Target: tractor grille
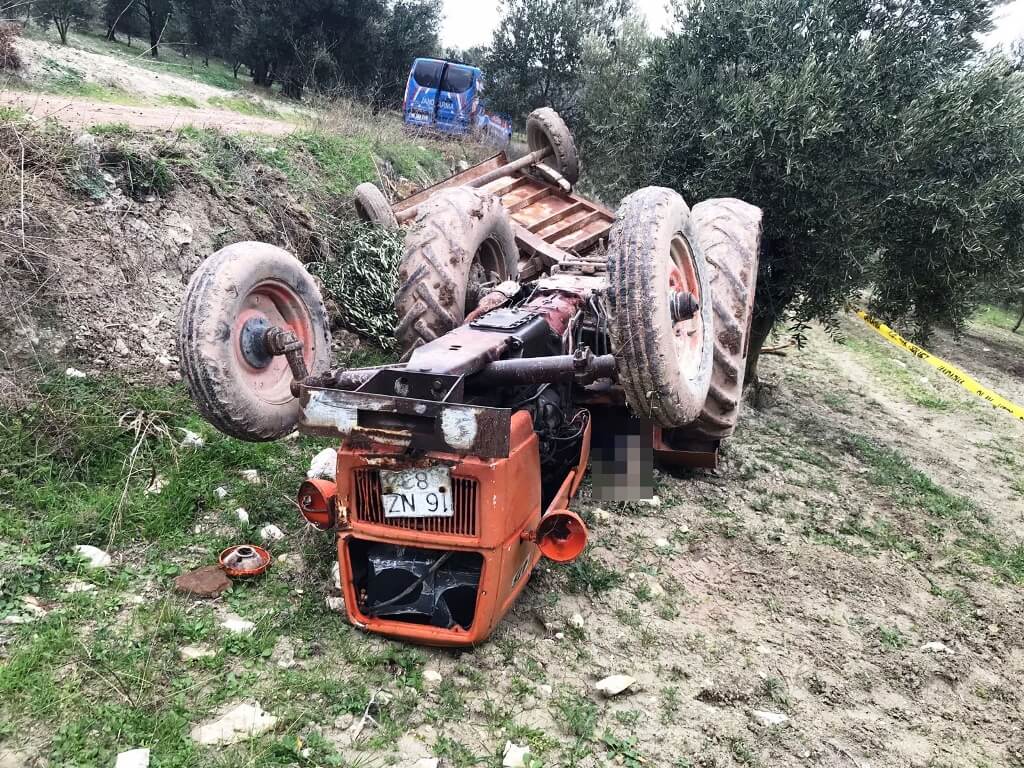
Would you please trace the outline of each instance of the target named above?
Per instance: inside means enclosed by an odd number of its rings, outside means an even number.
[[[418,518],[385,518],[380,477],[378,469],[364,467],[353,470],[355,518],[360,522],[422,532],[471,537],[477,537],[477,508],[478,482],[473,478],[452,477],[454,515],[450,517]]]

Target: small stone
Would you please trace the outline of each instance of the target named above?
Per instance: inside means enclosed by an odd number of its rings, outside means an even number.
[[[252,621],[246,620],[234,614],[228,614],[221,623],[221,626],[228,631],[237,634],[246,634],[250,633],[254,630],[255,625]]]
[[[240,507],[235,510],[235,514],[240,523],[244,525],[248,525],[250,521],[248,511]]]
[[[326,598],[326,606],[330,611],[340,613],[345,613],[345,602],[343,597],[330,596]]]
[[[753,710],[751,714],[753,718],[762,724],[768,726],[775,726],[783,724],[789,720],[788,716],[784,714],[767,711]]]
[[[950,653],[951,649],[946,645],[939,641],[933,641],[923,644],[920,651],[930,653]]]
[[[158,474],[153,479],[145,491],[145,495],[159,495],[163,489],[167,486],[168,482],[167,478]]]
[[[656,508],[661,506],[661,500],[659,496],[655,495],[647,499],[641,501],[652,507]]]
[[[195,597],[208,598],[217,597],[232,586],[232,580],[217,566],[210,565],[202,567],[178,576],[173,583],[176,591]]]
[[[116,758],[115,768],[148,768],[150,760],[150,748],[139,748],[119,753]]]
[[[251,484],[257,485],[261,482],[258,470],[252,469],[248,469],[239,471],[239,475],[247,482]]]
[[[537,686],[537,691],[540,696],[544,698],[550,698],[553,693],[553,687],[548,684],[542,684]]]
[[[600,508],[595,508],[592,512],[592,516],[595,521],[603,523],[610,521],[612,515],[607,510]]]
[[[439,684],[443,678],[441,674],[437,670],[431,669],[426,669],[422,674],[424,682],[433,685]]]
[[[530,753],[529,748],[518,745],[510,741],[506,741],[503,753],[503,760],[502,764],[503,768],[525,768],[527,764],[526,760]]]
[[[296,666],[294,645],[291,639],[283,636],[279,638],[272,652],[271,659],[279,669],[285,670],[290,669]]]
[[[668,539],[663,537],[658,537],[660,538],[655,539],[655,546],[660,549],[666,549],[670,547],[670,543]]]
[[[107,568],[112,562],[110,555],[103,550],[91,545],[77,545],[74,550],[82,557],[88,561],[88,566],[94,568]]]
[[[652,597],[660,597],[665,595],[666,593],[664,589],[658,582],[652,581],[649,586],[649,590]]]
[[[595,684],[594,688],[606,696],[610,697],[618,695],[629,689],[637,681],[633,677],[622,674],[609,676],[604,678]]]
[[[226,711],[223,715],[208,722],[194,727],[190,733],[191,738],[198,743],[204,745],[229,744],[253,737],[273,728],[277,722],[277,718],[264,712],[259,704],[242,703]]]
[[[332,566],[332,582],[336,590],[341,590],[342,586],[341,587],[340,568],[339,564],[336,560]]]
[[[65,593],[78,593],[94,591],[97,587],[93,584],[78,580],[71,580],[65,587]]]
[[[586,623],[584,617],[578,613],[574,613],[569,620],[569,624],[574,627],[580,629],[584,628]]]
[[[272,524],[269,524],[260,529],[260,536],[263,541],[267,542],[278,541],[284,538],[285,536],[284,532],[278,527]]]
[[[307,478],[311,479],[315,478],[335,480],[337,463],[337,451],[332,448],[325,448],[314,456],[310,464],[310,468],[307,472]]]
[[[229,494],[228,489],[222,486],[215,488],[214,492],[217,497],[222,500],[226,498]]]
[[[161,355],[156,358],[156,362],[163,368],[166,370],[171,368],[174,364],[172,360],[168,356]]]
[[[68,367],[65,372],[65,376],[69,378],[81,379],[85,379],[88,375],[84,372],[72,367]]]
[[[9,625],[17,625],[29,623],[33,621],[35,617],[19,614],[10,614],[3,619],[0,624]]]
[[[297,430],[290,433],[283,438],[283,440],[288,441],[292,441],[297,440],[300,436],[300,434]]]
[[[554,636],[554,639],[559,641],[564,640],[565,636],[566,635],[562,632],[556,632]]]
[[[346,731],[354,724],[354,716],[350,713],[343,713],[337,717],[333,723],[334,728],[341,731]]]
[[[114,343],[114,351],[123,357],[130,355],[130,350],[123,338],[118,337]]]
[[[184,646],[179,649],[179,656],[181,660],[186,662],[193,661],[205,658],[212,658],[216,656],[216,652],[202,646]]]
[[[180,444],[182,447],[201,448],[205,445],[205,440],[200,434],[183,428],[178,428],[185,434]]]

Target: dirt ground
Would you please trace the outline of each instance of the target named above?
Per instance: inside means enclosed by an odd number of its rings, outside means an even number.
[[[51,118],[72,128],[84,129],[96,125],[122,124],[138,130],[173,130],[188,126],[199,128],[213,128],[229,133],[258,133],[272,135],[282,135],[298,130],[299,124],[267,118],[245,115],[227,110],[209,107],[185,108],[158,106],[126,105],[65,96],[13,91],[0,91],[0,105],[18,108],[41,120]]]

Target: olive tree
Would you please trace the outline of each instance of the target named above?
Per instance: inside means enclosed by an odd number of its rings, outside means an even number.
[[[981,287],[1000,268],[1020,263],[1024,204],[1024,96],[1018,66],[1004,58],[982,58],[977,35],[990,27],[992,6],[982,0],[911,0],[882,4],[867,0],[702,0],[677,11],[676,29],[654,47],[633,89],[615,94],[615,105],[597,96],[583,104],[585,155],[612,145],[620,157],[611,193],[652,183],[675,187],[691,202],[718,196],[736,196],[760,206],[766,214],[747,381],[755,381],[758,352],[774,326],[787,321],[799,337],[808,322],[816,319],[834,329],[837,311],[873,286],[872,308],[891,320],[906,320],[920,337],[939,321],[962,325]],[[634,117],[617,123],[600,120],[610,108]]]

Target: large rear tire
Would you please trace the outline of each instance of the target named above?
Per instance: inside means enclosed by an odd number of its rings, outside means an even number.
[[[396,334],[403,357],[408,357],[415,348],[440,336],[462,323],[483,293],[482,287],[516,279],[518,275],[518,251],[509,216],[499,200],[491,195],[465,186],[441,191],[420,206],[416,220],[406,237],[404,257],[399,269],[399,288],[395,298],[398,323]]]
[[[714,319],[705,259],[696,238],[689,209],[682,197],[669,188],[649,187],[634,192],[622,201],[609,237],[608,253],[611,338],[619,375],[630,408],[638,416],[648,418],[663,427],[677,427],[692,422],[700,413],[708,392],[712,369]],[[670,306],[674,292],[690,292],[699,306],[691,318],[674,321]]]
[[[715,318],[714,361],[711,383],[707,399],[697,420],[684,430],[686,436],[707,440],[720,440],[731,435],[736,427],[740,409],[756,288],[761,232],[762,210],[738,199],[722,198],[700,202],[691,211],[697,239],[709,266],[709,278]]]
[[[564,121],[556,111],[544,106],[531,112],[527,120],[527,142],[531,152],[546,148],[552,149],[552,161],[555,168],[570,184],[575,185],[580,176],[580,162],[573,137]]]
[[[303,344],[303,358],[310,374],[325,371],[330,363],[330,342],[326,310],[316,283],[298,260],[280,248],[260,242],[242,242],[222,248],[203,262],[193,275],[188,286],[179,319],[178,346],[183,375],[193,399],[203,417],[224,434],[247,441],[269,441],[291,433],[301,416],[301,405],[291,392],[292,373],[284,356],[268,356],[260,343],[262,330],[274,326],[292,331]]]

